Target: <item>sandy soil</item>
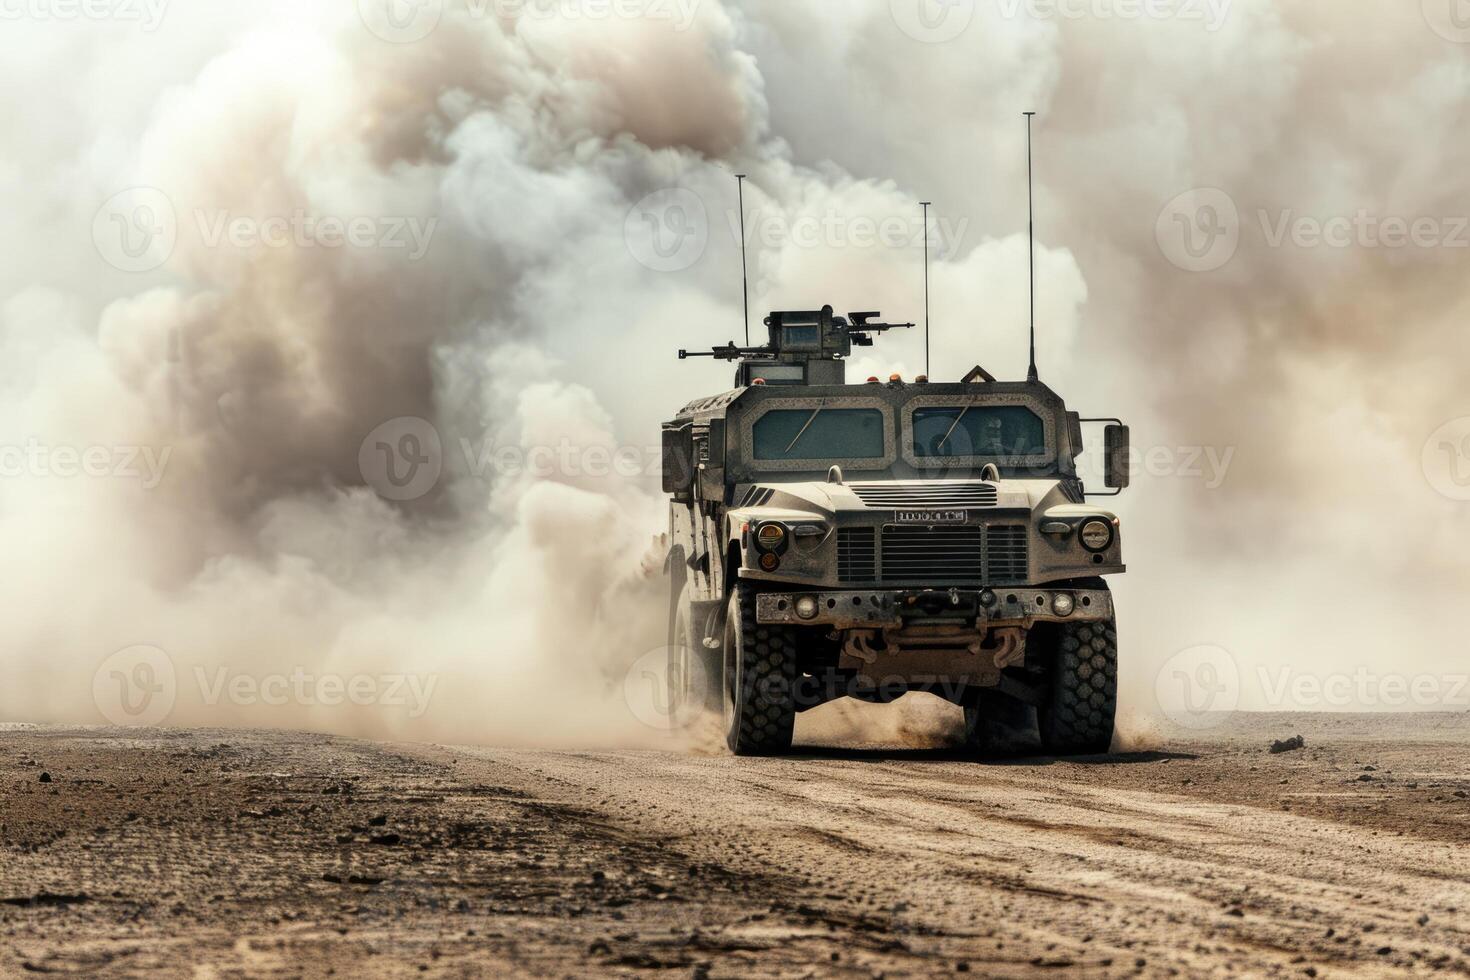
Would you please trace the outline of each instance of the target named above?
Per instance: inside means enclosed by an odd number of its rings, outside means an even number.
[[[937,751],[806,749],[782,761],[646,752],[555,752],[386,745],[296,734],[9,729],[0,736],[0,976],[66,973],[162,977],[431,976],[640,974],[703,977],[944,974],[1129,976],[1470,974],[1470,715],[1442,716],[1241,716],[1209,735],[1160,736],[1160,750],[1079,760],[980,765]],[[1271,739],[1301,733],[1308,747],[1276,756],[1265,750]]]

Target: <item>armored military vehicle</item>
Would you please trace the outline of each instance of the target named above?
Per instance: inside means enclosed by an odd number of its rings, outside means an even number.
[[[1125,572],[1118,518],[1092,503],[1077,468],[1085,423],[1105,423],[1105,484],[1115,494],[1128,485],[1128,429],[1115,419],[1083,419],[1040,381],[1000,382],[978,367],[957,384],[894,377],[847,385],[844,358],[898,324],[875,323],[876,312],[836,316],[830,306],[814,312],[774,312],[765,320],[770,341],[758,347],[724,346],[698,354],[736,362],[734,388],[688,404],[663,429],[663,486],[670,495],[670,691],[681,713],[708,707],[721,714],[729,747],[735,754],[772,754],[790,748],[796,714],[842,697],[885,703],[917,690],[940,695],[964,708],[966,747],[978,754],[1106,752],[1112,737],[1118,685],[1114,601],[1103,576]]]

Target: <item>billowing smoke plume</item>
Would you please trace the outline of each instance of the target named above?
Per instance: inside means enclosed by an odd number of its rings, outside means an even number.
[[[1107,5],[891,4],[648,2],[638,8],[580,3],[200,4],[90,22],[26,15],[0,34],[0,118],[8,134],[0,187],[11,233],[0,247],[0,527],[11,552],[0,638],[11,681],[0,693],[0,717],[94,722],[169,705],[168,724],[295,724],[349,732],[561,744],[648,736],[648,674],[664,641],[656,425],[686,400],[728,383],[724,369],[674,361],[672,351],[740,336],[734,172],[746,172],[754,311],[831,304],[920,318],[921,199],[934,200],[934,376],[955,377],[977,360],[1004,377],[1025,371],[1024,107],[1037,109],[1041,375],[1087,415],[1124,415],[1144,456],[1136,489],[1120,505],[1133,572],[1119,585],[1132,700],[1148,708],[1159,667],[1179,650],[1216,643],[1232,653],[1248,705],[1261,669],[1448,671],[1460,646],[1440,609],[1463,591],[1466,510],[1426,480],[1420,451],[1438,426],[1460,415],[1464,261],[1452,243],[1467,165],[1466,52],[1414,10],[1180,4],[1204,19],[1105,17]],[[1292,222],[1357,216],[1438,219],[1441,247],[1306,244]],[[876,348],[854,371],[922,370],[919,337]]]

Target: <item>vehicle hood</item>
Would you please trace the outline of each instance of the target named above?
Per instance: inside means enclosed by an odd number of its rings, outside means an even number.
[[[778,519],[786,514],[828,516],[906,510],[943,510],[1032,511],[1038,508],[1070,503],[1059,480],[1011,480],[989,481],[970,479],[966,480],[927,480],[765,483],[739,489],[734,506],[740,511],[757,510],[763,515]]]

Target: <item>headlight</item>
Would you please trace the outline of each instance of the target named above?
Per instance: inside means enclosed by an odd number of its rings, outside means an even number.
[[[1112,544],[1114,536],[1113,528],[1108,522],[1101,520],[1091,520],[1083,525],[1079,537],[1084,547],[1089,551],[1095,553],[1103,552]]]
[[[1062,593],[1058,593],[1053,596],[1052,603],[1053,612],[1057,615],[1063,617],[1069,616],[1074,611],[1075,605],[1074,599],[1070,594]]]
[[[760,548],[767,551],[776,551],[784,544],[787,532],[784,526],[778,523],[771,522],[763,524],[757,529],[757,543]]]
[[[810,596],[802,596],[796,600],[794,608],[797,616],[804,620],[809,620],[817,616],[818,608],[816,600]]]

